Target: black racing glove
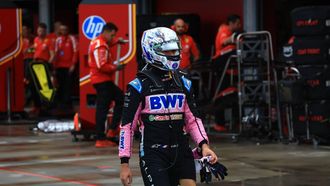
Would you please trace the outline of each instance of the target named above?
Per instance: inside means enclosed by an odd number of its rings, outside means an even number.
[[[209,183],[212,181],[212,173],[206,168],[208,167],[203,167],[200,171],[200,179],[201,183],[205,183],[204,182],[208,184]]]
[[[200,162],[202,168],[201,168],[200,172],[201,182],[204,183],[202,182],[210,183],[212,179],[212,173],[216,179],[220,181],[222,179],[223,181],[228,174],[227,171],[228,170],[225,166],[218,162],[211,164],[209,161],[209,157],[204,157],[198,161]]]
[[[228,170],[225,166],[218,162],[217,162],[213,164],[212,164],[208,162],[206,163],[210,171],[215,177],[216,178],[219,180],[224,180],[226,175],[228,175],[227,170]]]

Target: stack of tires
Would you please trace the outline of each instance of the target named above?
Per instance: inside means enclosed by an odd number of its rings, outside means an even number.
[[[303,86],[301,92],[304,98],[302,102],[297,104],[297,107],[293,111],[293,122],[294,132],[296,137],[301,136],[306,134],[306,126],[309,122],[309,132],[311,136],[326,139],[330,139],[330,6],[315,6],[311,7],[303,7],[295,9],[291,12],[292,26],[292,32],[293,36],[290,45],[284,48],[284,55],[287,61],[289,61],[299,70]]]

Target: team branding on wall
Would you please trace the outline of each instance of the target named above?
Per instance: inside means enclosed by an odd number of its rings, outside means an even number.
[[[90,39],[91,40],[98,36],[101,32],[103,27],[106,23],[102,17],[96,15],[92,15],[92,16],[87,17],[84,21],[82,25],[82,31],[86,38]]]

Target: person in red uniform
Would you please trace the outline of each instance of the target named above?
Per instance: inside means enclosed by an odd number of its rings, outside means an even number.
[[[25,25],[23,25],[22,28],[23,45],[22,48],[23,52],[24,60],[31,60],[33,59],[34,51],[33,40],[33,36],[31,32],[31,28]]]
[[[35,51],[34,56],[34,61],[40,61],[45,62],[51,64],[54,58],[54,46],[49,38],[46,37],[46,31],[47,27],[45,23],[40,23],[37,29],[37,37],[35,37],[34,42]]]
[[[60,25],[60,36],[56,38],[55,47],[55,59],[53,64],[55,69],[56,77],[58,84],[58,99],[60,103],[60,107],[65,107],[70,105],[71,89],[71,75],[75,68],[77,61],[78,56],[77,55],[77,44],[76,40],[74,36],[69,34],[69,28],[65,25]]]
[[[47,37],[48,38],[50,39],[54,46],[55,49],[55,45],[56,39],[61,35],[60,26],[63,24],[59,21],[55,21],[57,22],[54,22],[53,27],[54,25],[54,30],[53,32],[48,34]]]
[[[105,123],[107,118],[107,116],[111,101],[114,100],[115,104],[112,122],[109,128],[110,133],[114,134],[118,129],[119,123],[121,119],[124,97],[122,90],[114,84],[113,79],[115,72],[122,69],[124,67],[121,65],[114,65],[112,57],[110,51],[111,46],[116,44],[114,40],[116,34],[118,30],[117,26],[112,23],[107,23],[103,28],[101,34],[90,42],[89,51],[89,59],[88,61],[90,69],[91,81],[96,91],[96,124],[97,140],[95,146],[99,148],[111,146],[115,146],[118,145],[114,142],[106,139]]]
[[[42,62],[49,67],[53,61],[54,57],[54,46],[50,39],[49,40],[46,36],[46,32],[47,26],[45,23],[41,23],[38,25],[37,32],[37,36],[34,40],[34,44],[35,52],[33,57],[33,61],[40,62]],[[40,98],[35,88],[31,89],[33,90],[32,95],[33,93],[34,106],[33,113],[37,116],[39,115],[40,111],[41,103]]]
[[[200,59],[200,53],[198,48],[193,38],[190,36],[186,34],[188,27],[188,26],[183,19],[179,18],[174,21],[173,29],[177,34],[180,40],[181,45],[182,49],[181,54],[182,56],[180,66],[181,69],[185,69],[189,67],[190,64],[191,66],[191,58],[193,63]]]
[[[241,26],[240,16],[236,15],[231,15],[227,17],[227,22],[223,24],[221,24],[218,30],[218,32],[216,36],[215,45],[215,50],[216,48],[214,59],[229,53],[231,53],[236,50],[235,40],[235,36],[240,32]]]
[[[31,92],[32,93],[32,86],[30,75],[29,68],[28,68],[30,63],[33,59],[34,52],[33,37],[32,33],[31,32],[31,28],[25,25],[23,25],[22,28],[23,45],[22,47],[24,63],[24,82],[26,86],[25,92],[26,98],[26,100],[25,105],[29,105],[30,102],[32,98]]]
[[[24,80],[27,84],[29,83],[28,72],[28,67],[29,63],[33,60],[34,52],[33,36],[32,35],[31,30],[28,26],[24,25],[22,27],[22,31],[23,43],[22,48],[23,54],[24,64],[25,80]]]
[[[220,72],[217,74],[221,75],[224,73],[223,71],[228,58],[232,55],[236,54],[236,38],[241,31],[241,23],[240,16],[234,14],[227,17],[227,22],[219,26],[218,32],[216,36],[215,45],[215,50],[216,48],[215,55],[211,59],[215,62],[216,68]],[[225,120],[224,113],[224,107],[219,107],[215,111],[215,121],[214,130],[221,132],[227,131],[224,125]],[[228,76],[224,76],[224,78],[220,92],[225,92],[231,88],[228,89],[229,84],[230,80],[229,81]],[[224,97],[219,98],[221,99],[226,99],[231,100]]]

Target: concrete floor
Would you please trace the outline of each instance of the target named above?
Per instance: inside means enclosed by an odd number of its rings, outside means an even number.
[[[15,185],[36,185],[40,186],[65,185],[101,185],[120,186],[119,173],[119,162],[116,148],[96,149],[93,142],[71,142],[72,137],[69,133],[53,134],[36,133],[28,130],[30,126],[23,125],[17,126],[2,126],[0,128],[0,185],[4,185],[8,186]],[[311,145],[299,145],[267,144],[257,145],[251,142],[240,142],[235,144],[228,141],[217,138],[211,138],[212,145],[217,153],[221,155],[221,162],[227,166],[229,170],[229,176],[223,181],[210,184],[208,185],[235,186],[265,186],[269,185],[274,186],[307,186],[312,185],[325,186],[330,185],[330,148],[324,147],[313,148]],[[134,177],[132,186],[142,186],[143,184],[139,171],[137,153],[137,144],[135,144],[134,152],[135,154],[133,158],[130,162]]]

